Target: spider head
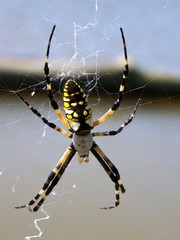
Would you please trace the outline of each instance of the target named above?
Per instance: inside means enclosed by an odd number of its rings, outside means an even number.
[[[93,128],[92,117],[92,111],[90,105],[89,107],[88,98],[86,94],[85,94],[83,90],[80,86],[75,80],[74,80],[69,79],[65,84],[63,94],[63,104],[66,117],[70,125],[73,132],[81,132],[85,130],[90,130]]]

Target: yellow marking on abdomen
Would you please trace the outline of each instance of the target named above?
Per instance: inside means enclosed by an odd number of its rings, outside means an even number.
[[[67,119],[70,120],[72,119],[72,115],[66,115]]]
[[[78,118],[79,115],[75,112],[73,113],[73,117]]]
[[[70,104],[71,106],[76,107],[77,106],[77,102],[74,102]]]
[[[63,95],[65,96],[63,97],[68,97],[70,95],[66,92],[65,91]]]
[[[68,108],[70,106],[68,102],[64,102],[63,104],[65,108]]]

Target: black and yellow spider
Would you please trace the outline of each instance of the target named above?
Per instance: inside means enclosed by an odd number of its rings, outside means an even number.
[[[59,181],[74,155],[77,153],[80,161],[89,162],[89,150],[95,156],[110,178],[115,184],[115,204],[109,207],[105,207],[102,209],[109,209],[117,207],[120,202],[119,192],[125,193],[125,189],[120,178],[120,175],[117,169],[95,142],[92,137],[101,136],[112,136],[119,133],[131,122],[140,103],[140,99],[138,100],[132,113],[126,121],[116,130],[101,132],[90,132],[93,128],[107,120],[118,108],[122,100],[125,85],[128,75],[128,60],[125,40],[122,28],[120,28],[123,42],[125,59],[125,65],[122,82],[119,89],[118,97],[112,106],[104,115],[94,122],[92,120],[92,111],[89,105],[87,96],[75,80],[68,80],[65,84],[63,92],[63,105],[66,117],[65,118],[53,97],[51,83],[49,73],[48,61],[51,41],[55,28],[54,26],[51,33],[48,44],[45,62],[44,71],[47,87],[48,95],[51,105],[63,124],[70,131],[67,131],[50,122],[43,116],[17,93],[17,95],[28,107],[28,108],[46,124],[53,129],[66,136],[72,139],[72,142],[58,162],[54,169],[51,172],[42,188],[39,192],[29,203],[22,206],[16,207],[17,209],[21,208],[28,207],[30,211],[37,211],[51,192],[54,187]],[[39,198],[40,200],[33,208],[29,207],[36,203]]]

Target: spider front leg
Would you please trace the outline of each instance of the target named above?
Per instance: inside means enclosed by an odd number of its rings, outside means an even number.
[[[114,114],[114,113],[119,107],[122,101],[123,95],[125,88],[126,81],[128,77],[129,69],[128,62],[127,51],[125,39],[124,34],[122,28],[120,28],[122,38],[123,42],[124,51],[125,63],[123,74],[123,77],[122,82],[119,88],[119,91],[118,96],[116,100],[110,109],[101,117],[92,123],[94,127],[102,123],[107,120],[110,116]]]
[[[58,106],[58,105],[53,96],[51,82],[50,83],[49,68],[49,63],[48,65],[49,55],[50,47],[53,34],[56,26],[54,25],[51,33],[49,38],[47,50],[46,55],[45,63],[44,67],[44,71],[47,87],[48,95],[51,105],[60,119],[63,124],[64,124],[66,128],[70,130],[70,127],[68,122],[64,116],[63,115],[59,107]]]
[[[72,138],[72,134],[59,127],[53,123],[48,121],[39,111],[32,106],[18,93],[16,93],[16,94],[23,103],[38,117],[47,125],[53,129],[70,138]]]
[[[118,189],[121,189],[121,192],[124,193],[125,193],[125,189],[120,178],[120,175],[117,169],[114,165],[107,157],[104,153],[94,141],[93,144],[91,151],[96,158],[104,169],[108,175],[115,184],[115,202],[114,206],[100,208],[103,209],[110,209],[114,208],[118,206],[120,202],[120,194],[119,196],[120,190]]]
[[[33,212],[37,211],[51,192],[55,186],[59,181],[63,174],[69,164],[71,160],[75,154],[76,151],[72,143],[67,149],[59,161],[56,166],[52,171],[48,177],[42,188],[36,196],[27,204],[20,206],[14,208],[18,209],[25,208],[25,207],[29,207],[29,210]],[[38,203],[32,210],[30,207],[30,206],[34,205],[41,196],[41,200]]]
[[[102,132],[96,132],[92,133],[93,137],[96,136],[111,136],[115,135],[119,133],[130,123],[131,123],[135,115],[136,111],[139,106],[141,99],[139,98],[133,111],[126,121],[124,121],[124,123],[120,125],[121,126],[117,129],[119,130],[114,130]]]

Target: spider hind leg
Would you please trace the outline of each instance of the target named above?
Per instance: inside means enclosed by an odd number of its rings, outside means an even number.
[[[96,158],[104,169],[108,175],[115,184],[115,202],[113,206],[107,207],[102,207],[99,209],[109,209],[116,208],[120,203],[120,191],[123,193],[125,193],[126,190],[125,190],[124,186],[121,181],[119,173],[117,169],[114,165],[107,157],[104,153],[94,141],[93,144],[91,151]]]
[[[33,199],[28,202],[30,203],[17,207],[14,208],[19,209],[28,207],[28,209],[32,212],[36,212],[41,206],[53,189],[57,184],[61,178],[64,172],[69,164],[71,160],[75,154],[76,151],[72,143],[66,150],[65,152],[58,162],[56,166],[51,172],[43,186],[39,192]],[[32,208],[30,207],[35,204],[36,204],[36,205]],[[38,199],[40,199],[38,203],[37,204],[36,203]]]

